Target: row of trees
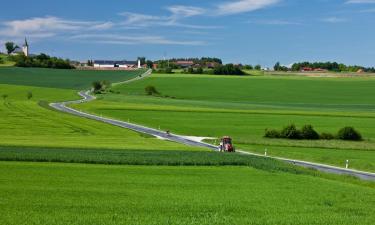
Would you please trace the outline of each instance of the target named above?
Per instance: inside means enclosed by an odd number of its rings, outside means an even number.
[[[65,60],[60,58],[55,57],[51,57],[47,55],[42,53],[42,54],[31,56],[25,57],[27,56],[21,55],[11,56],[11,60],[15,62],[15,66],[22,67],[37,67],[46,68],[65,69],[74,69],[74,65],[73,67],[68,59]]]
[[[333,62],[304,62],[294,63],[291,68],[286,67],[279,64],[281,63],[277,62],[274,67],[275,72],[276,71],[289,71],[287,70],[295,71],[299,71],[303,69],[303,68],[322,69],[335,72],[356,72],[360,70],[362,70],[365,72],[375,72],[375,68],[373,67],[366,68],[366,67],[354,65],[346,65],[341,63]]]
[[[299,140],[303,139],[308,140],[316,140],[321,139],[328,140],[337,139],[344,140],[361,141],[362,137],[360,133],[352,127],[345,127],[339,130],[337,134],[323,133],[320,134],[316,131],[314,129],[312,125],[304,125],[301,130],[297,129],[294,123],[283,128],[281,131],[273,129],[266,129],[264,137],[269,138],[279,138]]]

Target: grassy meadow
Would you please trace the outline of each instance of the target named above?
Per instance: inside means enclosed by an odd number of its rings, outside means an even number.
[[[109,94],[98,96],[100,100],[75,107],[91,112],[125,120],[129,119],[134,122],[182,134],[209,137],[232,136],[237,146],[245,150],[256,152],[263,152],[266,147],[270,155],[287,157],[324,163],[340,166],[344,166],[345,160],[350,159],[350,167],[375,172],[375,99],[374,78],[312,78],[291,76],[285,77],[235,76],[189,75],[176,74],[170,75],[154,75],[149,78],[126,85],[117,86],[113,88],[116,94]],[[334,133],[344,126],[353,126],[361,132],[365,140],[361,142],[334,141],[296,141],[267,139],[263,138],[264,130],[268,128],[280,129],[284,126],[293,123],[300,127],[305,124],[312,124],[317,131]],[[146,96],[144,90],[146,85],[154,85],[162,96]]]
[[[48,225],[71,224],[133,224],[137,225],[182,224],[190,225],[199,224],[334,224],[373,224],[375,220],[374,214],[375,190],[374,182],[362,181],[353,177],[328,174],[295,166],[267,158],[235,154],[225,154],[156,139],[121,128],[55,111],[48,107],[49,102],[78,99],[77,90],[86,89],[96,80],[122,81],[138,76],[140,72],[76,71],[5,67],[0,70],[0,224],[14,225],[25,224],[44,224]],[[292,98],[292,90],[282,97],[278,79],[260,77],[231,77],[176,75],[152,75],[152,77],[129,84],[113,87],[113,93],[98,95],[98,100],[75,107],[95,113],[173,131],[182,134],[213,137],[231,134],[239,147],[255,152],[260,152],[268,145],[270,154],[336,164],[347,158],[356,159],[350,164],[356,168],[374,171],[374,161],[373,98],[367,97],[358,101],[344,101],[334,96],[320,100],[307,94]],[[265,127],[279,128],[291,121],[298,125],[307,122],[312,123],[320,131],[334,131],[342,125],[349,123],[359,129],[367,139],[363,142],[319,141],[313,142],[305,141],[269,140],[261,138]],[[316,80],[303,80],[288,78],[281,81],[286,87],[304,90]],[[371,86],[373,79],[345,84],[345,88],[356,89],[356,85],[360,85],[362,94],[372,94]],[[145,96],[144,86],[153,84],[162,93],[162,97]],[[272,84],[264,98],[260,92],[267,84],[268,78]],[[337,89],[332,94],[341,93],[340,84],[333,81],[330,85]]]
[[[30,147],[80,148],[150,150],[195,150],[195,148],[184,146],[170,142],[161,141],[154,138],[147,137],[131,131],[98,122],[85,119],[51,110],[48,106],[49,102],[61,101],[79,99],[76,88],[75,77],[80,77],[82,72],[83,79],[78,79],[79,88],[89,88],[93,79],[107,79],[115,81],[119,81],[129,79],[137,75],[137,73],[129,72],[110,73],[108,77],[105,73],[96,74],[97,71],[91,71],[95,75],[92,79],[87,75],[88,71],[69,71],[66,78],[63,70],[29,69],[31,73],[26,73],[28,69],[18,68],[0,68],[0,79],[9,83],[21,83],[16,85],[0,84],[0,146]],[[32,98],[28,100],[27,96],[30,91],[32,94]],[[40,87],[44,85],[55,87],[55,88]],[[20,85],[27,83],[31,86]],[[14,75],[11,71],[17,71]],[[50,80],[46,77],[52,77]]]
[[[27,217],[27,224],[156,224],[299,224],[350,224],[373,225],[375,212],[373,206],[375,195],[374,189],[364,185],[357,185],[308,176],[258,170],[247,167],[182,167],[118,166],[75,164],[0,162],[0,195],[2,212],[0,218],[3,224],[24,224]]]

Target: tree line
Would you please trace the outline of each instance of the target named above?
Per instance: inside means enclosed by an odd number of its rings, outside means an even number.
[[[43,53],[34,56],[30,56],[26,57],[25,55],[21,54],[13,56],[10,56],[10,60],[14,61],[15,62],[15,66],[20,67],[34,67],[45,68],[66,69],[74,69],[75,67],[71,65],[70,61],[67,59],[63,59],[55,57],[51,57]]]
[[[302,62],[294,63],[290,68],[283,66],[278,62],[275,64],[274,69],[276,71],[300,71],[304,69],[305,68],[318,69],[322,69],[334,72],[357,72],[361,70],[364,72],[370,72],[374,73],[375,72],[375,68],[373,67],[366,67],[355,65],[346,65],[342,63],[332,62],[309,62],[305,61],[307,62]]]

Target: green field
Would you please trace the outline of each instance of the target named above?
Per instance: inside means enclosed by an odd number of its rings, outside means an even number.
[[[302,175],[268,172],[245,167],[158,167],[136,166],[112,166],[98,165],[2,162],[0,166],[0,199],[2,224],[14,225],[25,224],[133,224],[224,224],[305,224],[372,225],[375,219],[374,203],[375,193],[373,188]]]
[[[20,83],[16,85],[0,84],[0,95],[5,95],[9,96],[4,100],[1,96],[0,103],[0,146],[48,147],[117,149],[148,150],[195,150],[195,148],[185,146],[169,142],[161,141],[154,138],[145,137],[135,132],[94,121],[88,120],[51,110],[48,106],[49,102],[72,100],[79,98],[74,87],[79,83],[79,87],[84,88],[90,87],[92,79],[107,79],[114,81],[127,80],[137,75],[137,73],[129,72],[110,73],[108,77],[104,72],[98,74],[93,70],[94,78],[87,76],[88,71],[44,70],[46,69],[29,69],[29,74],[27,69],[13,68],[0,68],[0,79],[9,83]],[[52,88],[40,87],[44,84],[48,84],[60,88]],[[31,92],[33,96],[29,101],[27,98],[27,92]],[[80,71],[83,77],[78,80],[76,84],[75,77],[81,77]],[[32,86],[21,86],[20,84],[29,83]],[[12,71],[18,71],[14,75]],[[66,78],[64,73],[67,72]],[[47,78],[49,75],[51,79]]]
[[[9,68],[0,68],[0,224],[14,225],[25,224],[44,224],[48,225],[69,224],[190,224],[341,224],[374,224],[375,183],[362,181],[352,177],[327,174],[295,166],[267,158],[235,154],[224,154],[164,141],[121,128],[55,111],[48,107],[49,102],[78,99],[77,90],[88,89],[94,80],[124,81],[139,75],[141,71],[133,73],[125,72],[88,71]],[[288,78],[280,80],[271,78],[199,76],[177,75],[158,75],[126,85],[120,85],[112,88],[113,94],[98,95],[98,100],[83,105],[75,106],[91,112],[177,132],[182,134],[217,137],[228,134],[234,136],[237,146],[260,154],[267,145],[270,154],[292,157],[335,164],[349,157],[353,167],[373,171],[374,167],[374,100],[367,96],[363,99],[346,101],[334,96],[320,100],[307,93],[301,97],[281,96],[280,84],[305,90],[300,85],[315,83],[314,79],[299,79]],[[268,140],[262,138],[265,126],[277,128],[291,121],[300,124],[307,121],[315,125],[319,131],[333,131],[344,124],[350,123],[361,131],[366,138],[364,142],[319,141],[313,142],[306,141]],[[360,85],[359,95],[372,95],[371,85],[375,80],[354,80],[350,84],[345,82],[345,88],[355,89]],[[155,85],[164,97],[150,97],[144,95],[144,87],[149,84]],[[264,98],[260,92],[270,79],[272,85]],[[330,85],[336,88],[332,93],[341,93],[339,86],[333,79]],[[225,83],[238,91],[223,88]],[[27,93],[32,93],[32,99],[27,99]]]
[[[48,87],[65,89],[82,90],[91,87],[92,82],[106,80],[113,83],[123,81],[137,76],[145,72],[145,70],[127,71],[103,71],[81,70],[72,70],[37,68],[3,67],[5,68],[0,68],[0,84],[22,85],[27,86]]]
[[[317,78],[295,77],[252,77],[208,76],[173,74],[175,75],[153,75],[149,78],[129,84],[115,87],[116,94],[100,95],[98,101],[75,107],[91,112],[125,120],[130,119],[134,122],[182,134],[209,137],[219,137],[225,135],[232,135],[238,147],[251,151],[263,153],[266,147],[270,155],[288,157],[325,163],[333,165],[344,166],[346,159],[350,160],[352,168],[370,171],[375,171],[375,99],[374,78]],[[344,126],[353,126],[361,132],[366,141],[361,142],[331,141],[306,141],[272,140],[263,138],[264,130],[268,128],[279,129],[291,123],[301,126],[307,124],[311,124],[320,132],[329,132],[334,133]],[[144,88],[148,85],[153,85],[162,93],[161,97],[152,97],[144,95]]]

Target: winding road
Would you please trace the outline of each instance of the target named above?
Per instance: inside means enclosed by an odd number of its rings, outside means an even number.
[[[210,144],[188,138],[188,137],[170,133],[168,135],[166,132],[151,128],[131,123],[95,115],[80,111],[69,107],[68,104],[78,104],[87,102],[95,100],[97,97],[90,95],[90,91],[80,91],[78,94],[83,98],[80,100],[56,103],[50,103],[51,107],[59,111],[67,113],[81,117],[99,121],[138,132],[154,136],[163,139],[187,145],[192,146],[208,148],[218,152],[218,147]],[[320,171],[337,174],[354,176],[364,180],[368,180],[375,181],[375,173],[371,173],[367,172],[343,168],[322,164],[290,159],[278,157],[271,157],[239,150],[237,150],[237,153],[242,154],[258,156],[271,158],[279,160],[296,165],[316,169]],[[152,74],[150,69],[148,71],[141,75],[135,78],[122,82],[113,84],[115,85],[124,84],[132,82],[136,80],[142,79]]]

